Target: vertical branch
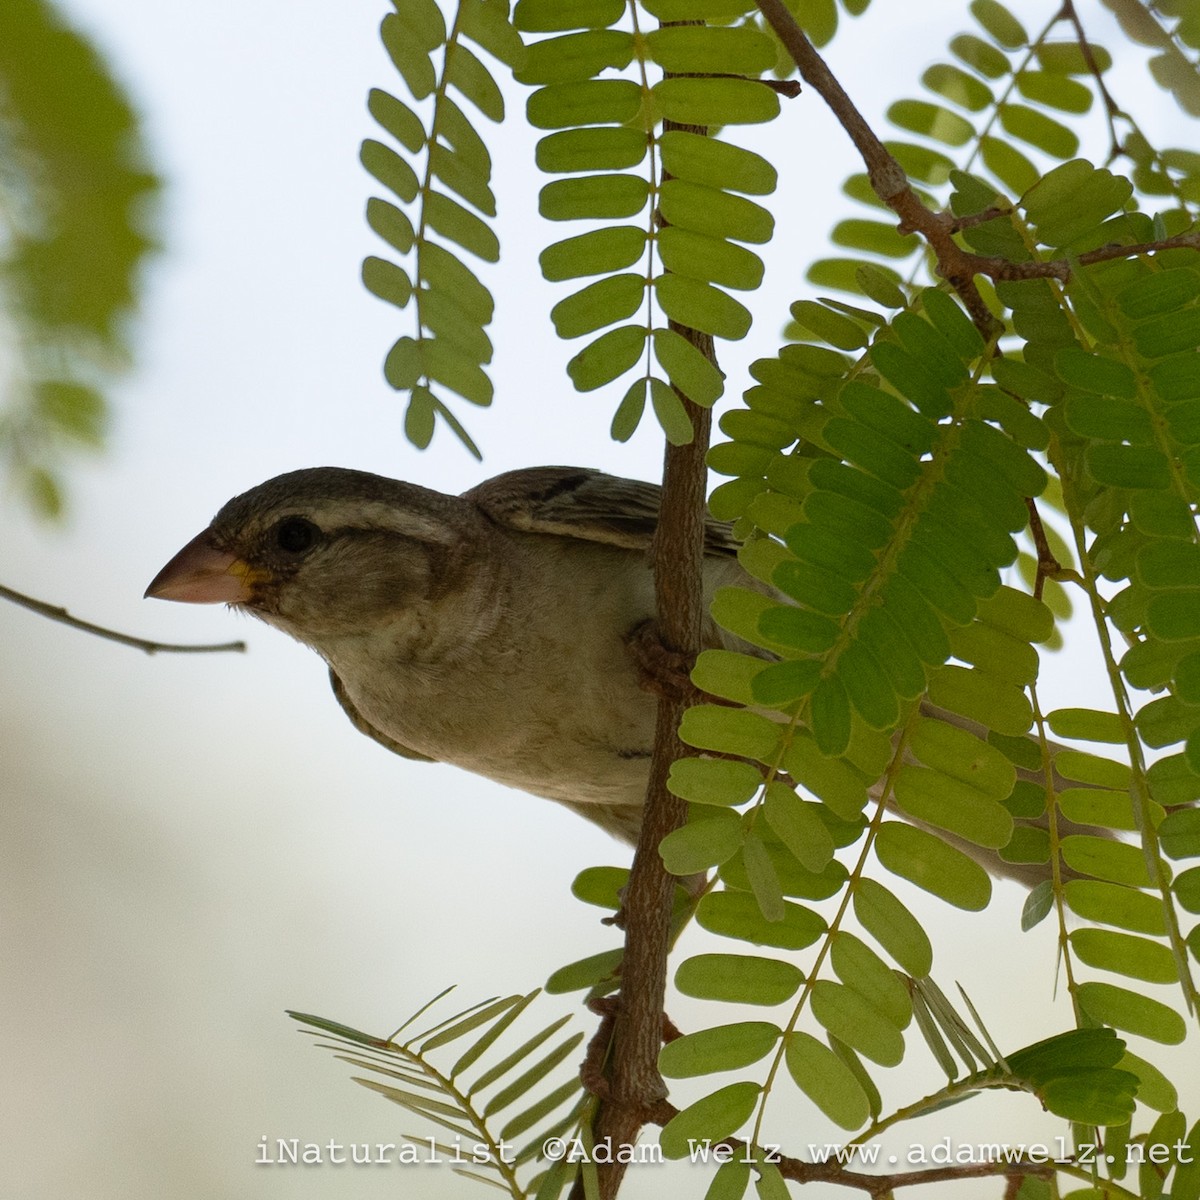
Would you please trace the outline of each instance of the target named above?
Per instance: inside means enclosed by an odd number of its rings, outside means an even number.
[[[670,765],[686,751],[677,734],[683,712],[695,699],[690,685],[684,694],[659,698],[655,740],[642,827],[623,902],[626,932],[621,987],[614,1019],[607,1090],[593,1124],[594,1143],[610,1148],[609,1162],[597,1166],[601,1200],[614,1200],[628,1163],[620,1161],[619,1147],[632,1145],[667,1091],[656,1066],[662,1038],[672,902],[676,881],[664,867],[657,848],[664,837],[686,821],[686,804],[665,788]],[[659,633],[664,645],[692,660],[700,653],[704,617],[702,587],[707,472],[706,457],[711,431],[711,410],[696,405],[676,389],[691,421],[694,435],[687,445],[666,445],[662,505],[652,552]],[[682,335],[715,364],[713,338],[672,321],[669,328]],[[664,131],[675,128],[707,135],[708,130],[664,121]]]

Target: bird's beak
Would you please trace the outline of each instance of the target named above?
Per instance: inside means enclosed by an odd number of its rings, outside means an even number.
[[[259,574],[243,560],[215,545],[211,531],[206,530],[190,541],[157,574],[144,593],[145,597],[192,603],[244,603],[251,598],[253,584]]]

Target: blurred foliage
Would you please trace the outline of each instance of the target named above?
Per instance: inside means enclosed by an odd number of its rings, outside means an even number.
[[[128,317],[136,306],[140,264],[156,245],[150,228],[160,182],[149,170],[136,114],[99,53],[42,0],[6,0],[0,13],[0,460],[18,492],[40,515],[56,517],[63,508],[62,470],[69,450],[102,445],[109,409],[102,389],[107,379],[129,360]]]

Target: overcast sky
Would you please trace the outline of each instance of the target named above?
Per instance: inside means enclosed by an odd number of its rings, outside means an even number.
[[[653,479],[662,451],[650,424],[624,448],[606,440],[614,396],[576,395],[561,370],[575,348],[553,341],[544,312],[563,292],[539,280],[536,248],[565,234],[536,220],[532,140],[516,123],[497,151],[504,260],[488,277],[498,298],[494,408],[459,411],[486,456],[479,467],[443,429],[424,455],[403,440],[401,406],[380,377],[384,352],[409,321],[361,290],[359,260],[379,249],[360,216],[371,184],[356,162],[369,86],[397,86],[374,32],[385,5],[246,0],[171,6],[143,0],[72,0],[63,7],[96,40],[142,111],[155,164],[167,180],[162,252],[148,273],[135,369],[114,389],[117,419],[109,452],[73,471],[71,521],[47,530],[9,506],[4,524],[2,581],[93,620],[167,641],[248,639],[247,656],[146,657],[0,605],[0,814],[4,1053],[7,1197],[358,1197],[467,1195],[473,1186],[431,1166],[416,1181],[394,1168],[254,1168],[259,1137],[391,1142],[420,1123],[350,1082],[348,1069],[299,1038],[282,1010],[299,1007],[384,1034],[447,984],[459,983],[462,1003],[537,986],[554,967],[616,941],[567,890],[584,865],[625,862],[625,850],[565,811],[447,768],[402,762],[354,732],[329,693],[320,660],[278,634],[222,610],[143,602],[145,583],[230,495],[283,470],[325,463],[358,466],[456,492],[508,467],[562,461]],[[722,351],[734,388],[750,359],[773,352],[788,301],[807,293],[801,274],[844,209],[837,190],[855,163],[814,95],[786,103],[774,144],[797,148],[770,203],[785,234],[768,250],[768,288],[755,302],[758,321],[746,343]],[[1016,931],[1022,893],[1004,884],[984,922],[914,900],[948,942],[934,966],[944,985],[961,979],[1004,1047],[1032,1041],[1070,1023],[1061,998],[1054,1007],[1050,923],[1024,939]],[[966,20],[945,0],[913,7],[879,0],[829,54],[844,83],[874,120],[891,97],[918,94],[918,75]],[[977,1100],[920,1133],[988,1140],[1000,1118],[1020,1116],[1012,1137],[1048,1137],[1059,1129],[1013,1099]],[[1169,102],[1143,89],[1138,110],[1169,144],[1195,144]],[[888,1097],[895,1104],[938,1086],[938,1073],[912,1037],[912,1059]],[[796,1103],[778,1133],[795,1143],[833,1136],[811,1107]],[[672,1015],[685,1028],[718,1020],[698,1005],[673,1002]],[[650,1168],[627,1187],[631,1199],[661,1194],[663,1175]],[[1108,20],[1091,2],[1080,7],[1101,41],[1115,42]],[[574,1005],[554,999],[543,1006],[544,1021]],[[1073,667],[1051,696],[1069,696]],[[1026,954],[1027,975],[1002,965]]]

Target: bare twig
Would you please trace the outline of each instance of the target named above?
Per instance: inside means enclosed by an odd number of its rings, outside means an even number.
[[[247,646],[241,641],[216,644],[179,644],[158,642],[121,633],[72,616],[66,609],[48,604],[4,586],[0,584],[0,597],[49,619],[104,639],[137,649],[151,655],[162,652],[187,653],[244,652]]]
[[[1085,64],[1095,83],[1105,107],[1106,118],[1109,130],[1111,151],[1109,161],[1113,161],[1122,150],[1120,139],[1116,127],[1116,118],[1123,115],[1122,110],[1106,86],[1102,73],[1075,7],[1074,0],[1063,0],[1059,16],[1070,23],[1075,32],[1076,40]]]

